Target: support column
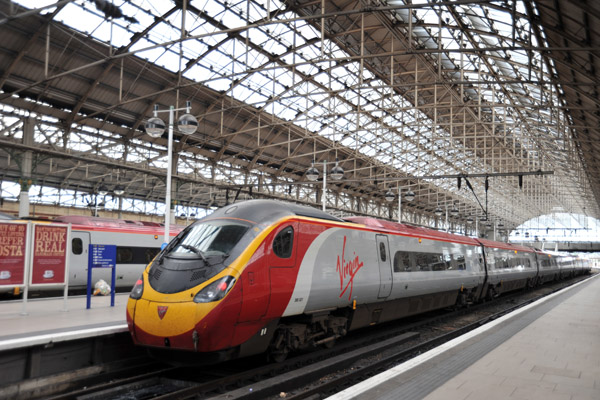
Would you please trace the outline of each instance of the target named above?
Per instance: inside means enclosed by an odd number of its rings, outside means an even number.
[[[29,196],[28,192],[32,182],[31,176],[32,172],[32,161],[33,155],[32,151],[28,150],[23,153],[20,167],[21,171],[21,177],[20,181],[21,189],[19,196],[19,218],[25,217],[30,215],[29,209],[30,205]],[[34,142],[34,136],[35,118],[28,118],[24,120],[23,127],[23,145],[32,146]]]

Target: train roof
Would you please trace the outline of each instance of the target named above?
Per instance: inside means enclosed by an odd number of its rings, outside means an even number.
[[[293,215],[327,220],[339,222],[344,222],[343,220],[317,209],[301,205],[273,200],[266,200],[261,199],[257,200],[251,200],[234,203],[224,207],[220,208],[205,218],[207,219],[220,218],[239,218],[257,223],[262,222],[272,222],[280,218]]]
[[[397,232],[404,235],[426,239],[464,244],[478,246],[479,244],[475,239],[465,236],[448,233],[426,228],[403,224],[395,222],[368,217],[347,217],[345,221],[361,224],[373,228]]]
[[[261,199],[237,202],[221,208],[204,218],[208,219],[221,218],[237,218],[258,223],[273,222],[283,217],[295,215],[338,222],[348,222],[363,225],[367,227],[379,230],[398,233],[403,235],[425,239],[450,242],[478,246],[482,245],[486,247],[518,251],[531,252],[535,250],[528,247],[483,239],[478,239],[420,227],[369,217],[349,217],[341,219],[317,209],[297,204],[273,200],[266,200]]]
[[[121,227],[126,226],[130,227],[135,226],[144,226],[141,222],[137,221],[125,220],[113,219],[107,218],[73,215],[67,216],[60,216],[55,218],[53,222],[66,223],[81,225],[93,226],[112,227]]]
[[[514,251],[534,252],[534,249],[528,247],[484,239],[478,239],[444,232],[426,228],[403,224],[395,222],[368,217],[347,217],[346,221],[357,223],[373,228],[397,232],[404,235],[434,240],[473,245],[475,246],[482,245],[485,247],[502,249]]]
[[[17,219],[17,218],[9,214],[2,212],[0,212],[0,220],[13,220]]]
[[[139,221],[116,219],[97,217],[74,215],[70,215],[68,216],[60,216],[55,218],[52,222],[88,226],[108,228],[159,228],[164,226],[164,224],[160,223],[144,221]],[[183,229],[182,226],[172,224],[170,229]]]
[[[491,248],[495,248],[514,251],[529,252],[535,252],[534,248],[504,242],[500,242],[484,239],[477,239],[480,243],[486,247]]]

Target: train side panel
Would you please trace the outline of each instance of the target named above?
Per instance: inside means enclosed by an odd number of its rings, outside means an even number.
[[[477,246],[444,242],[373,231],[358,226],[354,228],[330,228],[314,239],[301,261],[298,279],[289,303],[283,315],[288,316],[321,312],[344,308],[357,309],[356,314],[374,313],[376,321],[371,316],[355,317],[355,326],[397,318],[431,309],[454,305],[461,291],[477,297],[483,284],[484,272],[480,262],[481,249]],[[368,310],[361,310],[362,305],[369,305]],[[368,322],[356,322],[357,318]]]
[[[72,231],[72,242],[70,260],[70,271],[69,286],[74,288],[87,286],[87,278],[89,250],[89,244],[105,244],[117,246],[116,287],[131,286],[138,279],[144,268],[154,257],[159,252],[161,240],[153,233],[141,233],[93,230],[77,230]],[[97,268],[92,271],[93,282],[103,279],[110,284],[111,274],[110,269]]]

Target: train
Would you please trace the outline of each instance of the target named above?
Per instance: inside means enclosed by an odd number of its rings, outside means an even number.
[[[559,262],[559,257],[528,247],[463,236],[367,217],[338,218],[310,207],[271,200],[250,200],[225,206],[182,230],[144,271],[131,291],[126,310],[126,319],[133,342],[160,358],[212,363],[265,353],[271,361],[282,361],[293,351],[318,346],[330,346],[350,331],[433,310],[466,305],[495,297],[510,291],[539,285],[552,280],[585,273],[589,268],[573,259]]]
[[[134,285],[141,273],[160,251],[164,238],[164,225],[160,223],[71,215],[57,217],[52,220],[29,220],[6,217],[6,222],[29,222],[46,225],[50,223],[71,224],[71,229],[69,263],[69,290],[78,291],[87,288],[88,254],[90,245],[116,245],[116,254],[115,285],[117,289],[130,290]],[[92,271],[92,287],[100,278],[111,284],[111,269],[97,268]],[[33,286],[29,291],[34,292],[42,291],[49,292],[63,287],[57,286],[51,286],[37,287]],[[20,294],[20,287],[2,286],[0,293],[7,293]],[[173,238],[184,228],[179,225],[170,225],[170,237]],[[10,276],[10,274],[2,274],[0,265],[0,276]],[[0,277],[0,286],[2,281]]]

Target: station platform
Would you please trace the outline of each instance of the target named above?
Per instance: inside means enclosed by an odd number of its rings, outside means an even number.
[[[485,325],[471,332],[332,396],[328,400],[368,399],[487,400],[600,400],[600,273],[592,278],[556,293]]]
[[[126,316],[126,306],[129,293],[116,293],[114,307],[110,306],[111,296],[92,296],[91,301],[91,308],[86,310],[86,296],[69,296],[65,305],[63,297],[57,298],[28,299],[25,309],[27,313],[23,314],[23,300],[17,300],[0,302],[0,351],[91,337],[127,331]]]

